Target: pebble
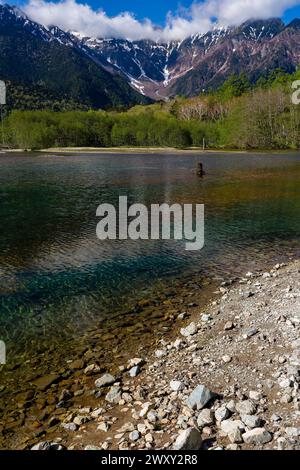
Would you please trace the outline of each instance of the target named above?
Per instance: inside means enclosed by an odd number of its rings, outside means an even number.
[[[241,431],[242,431],[246,428],[245,427],[244,423],[240,420],[239,420],[228,419],[221,422],[221,430],[227,435],[234,433],[235,430],[238,429]]]
[[[145,362],[146,361],[142,358],[138,357],[134,358],[132,358],[132,359],[128,361],[128,369],[130,369],[136,366],[142,366]]]
[[[147,433],[145,436],[145,441],[148,443],[152,444],[154,440],[152,435],[151,433]]]
[[[140,437],[140,433],[136,430],[133,431],[129,433],[129,437],[130,441],[134,442],[138,440]]]
[[[197,423],[200,429],[206,426],[210,426],[214,424],[214,413],[209,409],[203,409],[199,414],[197,418]]]
[[[187,337],[194,335],[197,333],[198,329],[195,323],[193,322],[192,322],[185,328],[181,328],[180,332],[182,336]]]
[[[262,445],[267,443],[271,441],[272,439],[272,435],[264,428],[255,428],[243,434],[243,439],[246,444],[260,444]]]
[[[190,427],[180,433],[175,442],[173,448],[175,450],[198,450],[201,448],[202,444],[202,439],[201,434],[196,428]]]
[[[34,445],[31,449],[31,450],[36,451],[46,451],[53,450],[58,451],[65,450],[65,447],[57,442],[44,441]]]
[[[139,366],[139,365],[132,367],[129,371],[129,373],[130,377],[135,377],[139,374],[141,370]]]
[[[215,412],[215,417],[218,422],[221,422],[229,418],[231,414],[231,413],[227,407],[226,405],[221,405]]]
[[[226,363],[230,363],[232,361],[232,357],[228,355],[224,355],[222,358],[223,362]]]
[[[110,374],[104,374],[102,377],[98,378],[95,382],[95,386],[98,388],[105,387],[113,384],[116,380],[114,376]]]
[[[234,325],[232,321],[229,321],[225,323],[224,327],[224,331],[228,331],[233,329],[234,327]]]
[[[255,428],[260,427],[262,423],[262,422],[261,418],[256,416],[250,415],[243,415],[242,414],[241,419],[246,426],[252,429]]]
[[[90,421],[90,418],[88,416],[84,415],[79,415],[75,417],[73,421],[76,425],[80,426]]]
[[[257,408],[255,404],[250,400],[245,400],[237,403],[236,404],[236,411],[241,415],[251,415],[255,414]]]
[[[153,410],[150,410],[147,414],[147,420],[151,423],[155,423],[157,421],[158,417],[157,413]]]
[[[110,426],[109,425],[107,422],[103,422],[101,423],[97,426],[97,430],[105,432],[108,432]]]
[[[92,375],[98,373],[99,373],[100,369],[101,368],[97,365],[95,364],[91,364],[89,365],[85,368],[84,373],[87,375]]]
[[[105,397],[105,400],[110,403],[118,403],[121,399],[121,388],[118,386],[112,386],[109,391]]]
[[[258,330],[255,328],[251,328],[247,330],[246,330],[244,334],[243,333],[243,338],[246,339],[250,338],[256,335],[257,333],[258,335]]]
[[[170,382],[170,386],[171,390],[175,391],[176,392],[181,391],[184,389],[184,385],[183,382],[174,380],[173,380]]]
[[[74,432],[77,430],[77,426],[76,423],[62,423],[62,427],[67,431]]]
[[[157,358],[161,358],[167,355],[167,351],[165,350],[157,350],[155,351],[155,355]]]
[[[200,410],[206,406],[216,395],[212,392],[204,385],[198,385],[190,395],[187,400],[187,404],[192,410],[196,409]]]

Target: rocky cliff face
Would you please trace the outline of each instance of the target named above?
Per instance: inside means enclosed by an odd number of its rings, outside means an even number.
[[[271,19],[264,21],[260,20],[247,22],[239,27],[223,28],[215,29],[203,35],[199,34],[191,36],[183,41],[160,44],[150,41],[137,41],[133,42],[115,39],[101,39],[81,38],[82,43],[100,57],[108,61],[111,65],[119,70],[131,83],[139,91],[156,99],[177,94],[192,96],[197,94],[204,89],[215,88],[225,81],[230,75],[245,72],[254,81],[259,77],[279,67],[291,72],[296,69],[300,61],[300,20],[294,20],[288,27],[279,19]]]

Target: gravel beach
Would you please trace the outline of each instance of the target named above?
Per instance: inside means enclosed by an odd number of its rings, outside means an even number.
[[[180,312],[176,321],[176,333],[172,339],[162,337],[151,355],[144,357],[137,355],[119,367],[117,373],[109,370],[100,372],[99,364],[89,363],[81,374],[90,378],[89,386],[82,406],[73,405],[74,394],[65,389],[56,405],[56,410],[48,419],[48,427],[54,426],[53,433],[42,434],[32,442],[24,444],[22,448],[45,449],[83,449],[87,450],[108,449],[160,449],[195,450],[222,449],[226,450],[299,449],[300,423],[300,338],[300,261],[294,261],[286,265],[278,264],[268,272],[248,273],[240,280],[224,282],[218,288],[213,299],[203,308],[193,307],[193,313]],[[95,407],[95,396],[99,403]]]

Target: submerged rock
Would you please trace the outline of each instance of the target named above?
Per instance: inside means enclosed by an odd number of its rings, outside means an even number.
[[[57,382],[60,378],[60,376],[56,374],[49,374],[39,378],[32,383],[41,391],[45,391],[48,388],[53,384]]]

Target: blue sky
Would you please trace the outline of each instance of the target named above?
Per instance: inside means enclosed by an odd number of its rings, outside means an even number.
[[[146,1],[140,0],[100,0],[102,1],[94,0],[87,1],[96,9],[101,7],[110,15],[115,15],[125,10],[132,11],[140,20],[146,17],[151,19],[155,23],[163,24],[165,20],[168,11],[176,11],[180,5],[188,7],[193,3],[189,0],[183,0],[179,2],[178,0],[150,0]]]
[[[88,3],[95,9],[102,8],[110,15],[116,15],[122,11],[126,10],[134,13],[138,19],[142,19],[146,17],[151,19],[155,23],[163,25],[165,21],[166,15],[169,11],[175,12],[180,6],[189,7],[193,1],[189,0],[150,0],[146,1],[142,0],[89,0],[80,2],[82,3]],[[296,17],[300,17],[300,6],[289,9],[283,17],[287,22]],[[265,0],[261,0],[262,3]]]

